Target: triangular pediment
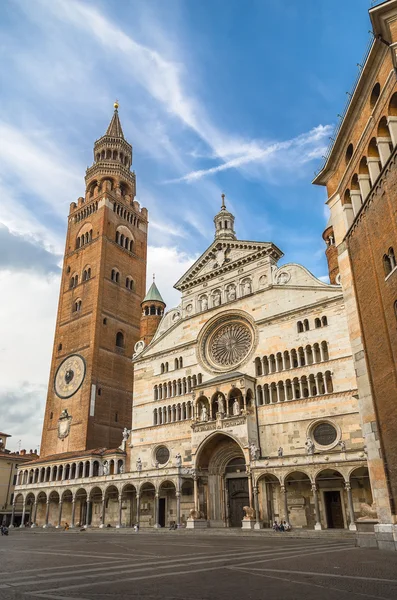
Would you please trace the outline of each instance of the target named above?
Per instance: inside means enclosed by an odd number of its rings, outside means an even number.
[[[217,239],[211,245],[196,261],[174,286],[177,290],[182,291],[216,277],[225,272],[229,272],[234,269],[268,255],[276,262],[284,255],[274,244],[267,242],[259,242],[222,239]]]

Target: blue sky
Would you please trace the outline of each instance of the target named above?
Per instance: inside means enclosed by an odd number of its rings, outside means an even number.
[[[49,369],[59,287],[59,272],[69,203],[84,193],[84,171],[92,162],[93,141],[104,133],[112,114],[114,99],[118,97],[123,130],[134,149],[133,167],[137,175],[137,198],[149,211],[150,225],[148,274],[157,271],[157,283],[170,308],[179,302],[172,285],[213,239],[213,216],[219,209],[221,191],[226,193],[228,207],[235,215],[238,238],[274,242],[286,254],[282,262],[299,262],[323,279],[327,274],[322,234],[326,221],[325,190],[311,185],[352,83],[369,37],[368,0],[200,0],[123,0],[3,0],[0,4],[0,48],[2,64],[0,80],[0,283],[3,293],[0,302],[0,357],[4,370],[0,376],[1,430],[14,434],[9,447],[38,445]]]

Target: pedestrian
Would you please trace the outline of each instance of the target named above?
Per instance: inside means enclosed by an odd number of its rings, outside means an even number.
[[[291,525],[285,521],[283,521],[284,532],[285,531],[291,531]]]
[[[272,527],[274,531],[279,531],[279,526],[277,520],[274,520],[273,525]]]

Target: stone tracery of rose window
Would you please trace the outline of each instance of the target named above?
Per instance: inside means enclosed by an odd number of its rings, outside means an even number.
[[[208,349],[209,357],[212,362],[221,366],[231,366],[236,365],[242,361],[250,351],[252,343],[252,336],[250,331],[247,326],[238,322],[226,324],[217,330],[210,340]]]

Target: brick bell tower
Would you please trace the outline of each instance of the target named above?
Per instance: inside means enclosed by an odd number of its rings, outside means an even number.
[[[69,216],[54,344],[42,437],[41,456],[106,447],[115,448],[121,444],[123,427],[130,428],[132,416],[133,368],[131,361],[134,345],[140,337],[141,302],[145,294],[148,214],[134,199],[136,191],[135,173],[130,170],[132,162],[132,146],[125,140],[118,114],[118,104],[115,103],[113,116],[106,132],[94,145],[94,164],[87,169],[85,178],[86,188],[85,197],[71,204]]]

